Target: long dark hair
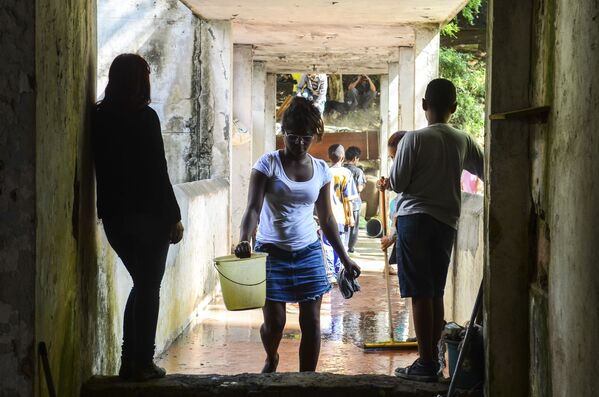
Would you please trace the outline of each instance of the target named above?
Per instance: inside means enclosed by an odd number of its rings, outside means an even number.
[[[283,115],[281,129],[285,132],[291,133],[306,132],[312,135],[316,135],[317,140],[320,140],[324,132],[324,124],[320,112],[312,103],[312,102],[302,97],[294,97]]]
[[[104,98],[98,102],[98,106],[108,105],[128,110],[136,110],[148,105],[151,101],[150,94],[151,94],[149,77],[150,73],[150,67],[144,58],[137,54],[125,53],[117,56],[112,63],[109,70],[109,80],[105,89]]]

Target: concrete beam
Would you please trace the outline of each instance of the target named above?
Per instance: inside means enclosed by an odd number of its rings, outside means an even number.
[[[234,42],[241,44],[250,44],[260,47],[275,47],[284,48],[284,52],[291,53],[298,51],[312,51],[316,48],[323,49],[341,49],[350,50],[355,48],[376,46],[389,48],[414,45],[415,36],[413,26],[407,25],[355,24],[333,24],[329,22],[320,24],[302,22],[293,24],[289,23],[246,23],[233,21]]]
[[[290,61],[272,60],[267,62],[267,72],[276,74],[293,73],[304,71],[313,71],[317,73],[336,74],[365,74],[369,75],[386,74],[388,70],[387,63],[381,63],[375,62],[365,65],[363,61],[358,63],[347,62],[342,64],[337,62],[333,63],[324,62],[322,63],[316,63],[309,61]]]
[[[266,134],[265,127],[266,119],[265,107],[266,85],[266,66],[265,62],[253,62],[252,93],[252,163],[254,163],[261,155],[265,153],[265,142]]]
[[[233,110],[234,124],[232,138],[232,160],[231,191],[236,193],[232,195],[232,203],[231,232],[233,245],[239,241],[239,230],[242,217],[246,207],[249,184],[249,178],[252,167],[252,89],[253,67],[253,49],[251,45],[234,45],[233,56]]]
[[[276,2],[268,0],[257,0],[250,2],[238,0],[183,0],[198,16],[209,19],[235,20],[242,23],[267,24],[273,21],[289,24],[303,24],[308,20],[312,23],[319,25],[331,24],[331,20],[338,21],[339,26],[352,26],[375,25],[393,26],[408,24],[424,24],[433,22],[441,24],[451,20],[464,6],[468,0],[428,0],[424,3],[420,0],[380,0],[366,4],[363,0],[348,0],[340,2],[323,2],[319,0],[304,0],[300,5],[292,0],[280,0]],[[318,10],[307,15],[305,10]]]
[[[416,29],[416,33],[414,51],[414,67],[415,71],[414,84],[414,129],[424,128],[428,124],[424,113],[419,105],[425,93],[427,84],[433,79],[438,77],[439,57],[439,25],[433,24],[420,26]]]

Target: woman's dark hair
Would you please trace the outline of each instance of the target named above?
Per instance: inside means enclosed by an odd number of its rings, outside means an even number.
[[[99,103],[99,105],[112,105],[130,110],[138,109],[148,105],[151,101],[150,96],[150,67],[144,58],[137,54],[125,53],[117,56],[113,61],[109,70],[109,80],[105,89],[104,98]]]
[[[291,101],[288,107],[283,114],[281,128],[284,133],[301,133],[305,132],[311,135],[316,135],[318,141],[320,140],[324,132],[324,124],[320,112],[312,103],[312,102],[302,97],[294,97]]]
[[[398,131],[392,134],[388,139],[387,146],[390,147],[396,147],[407,132],[408,131],[403,131]]]

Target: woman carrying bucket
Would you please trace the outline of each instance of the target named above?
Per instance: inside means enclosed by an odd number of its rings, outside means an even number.
[[[239,257],[248,257],[251,253],[250,239],[260,219],[256,240],[255,251],[268,253],[267,263],[266,302],[263,308],[264,321],[260,330],[262,340],[267,356],[262,373],[275,372],[279,361],[278,349],[286,321],[286,303],[299,302],[299,321],[302,334],[299,353],[300,371],[315,371],[320,351],[320,309],[322,296],[331,289],[327,276],[313,215],[315,206],[321,229],[339,254],[346,271],[358,278],[361,269],[348,256],[339,237],[337,224],[332,212],[330,201],[330,172],[326,163],[309,155],[308,150],[314,138],[319,139],[325,130],[320,113],[307,99],[295,97],[283,115],[282,128],[284,135],[285,149],[264,154],[254,165],[250,179],[248,205],[241,223],[241,240],[234,253]]]

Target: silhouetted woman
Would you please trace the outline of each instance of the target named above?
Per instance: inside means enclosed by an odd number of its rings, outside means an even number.
[[[133,287],[129,295],[125,310],[121,364],[119,375],[122,379],[145,380],[166,376],[164,369],[156,366],[153,361],[159,305],[159,290],[165,267],[169,244],[179,242],[183,235],[180,212],[168,175],[159,119],[155,111],[149,107],[150,97],[149,65],[141,56],[134,54],[121,54],[114,59],[109,71],[109,78],[104,97],[97,105],[93,117],[93,146],[97,185],[97,203],[98,217],[102,219],[108,241],[121,259],[133,280]]]
[[[320,139],[324,128],[319,110],[309,101],[301,97],[295,97],[283,115],[282,128],[284,135],[285,149],[264,154],[254,165],[250,179],[248,205],[241,224],[241,241],[237,246],[235,252],[238,257],[248,257],[252,249],[248,240],[256,228],[259,219],[255,250],[268,253],[267,264],[267,299],[263,311],[264,321],[260,330],[262,340],[267,356],[262,372],[275,372],[279,361],[278,349],[286,321],[286,302],[299,302],[299,321],[302,334],[299,353],[300,371],[315,371],[320,351],[320,307],[323,294],[331,289],[326,273],[322,252],[313,215],[315,206],[322,230],[340,256],[343,264],[350,274],[360,275],[360,268],[348,256],[339,237],[338,227],[332,212],[330,200],[330,187],[331,175],[327,164],[310,156],[308,150],[314,138]]]

